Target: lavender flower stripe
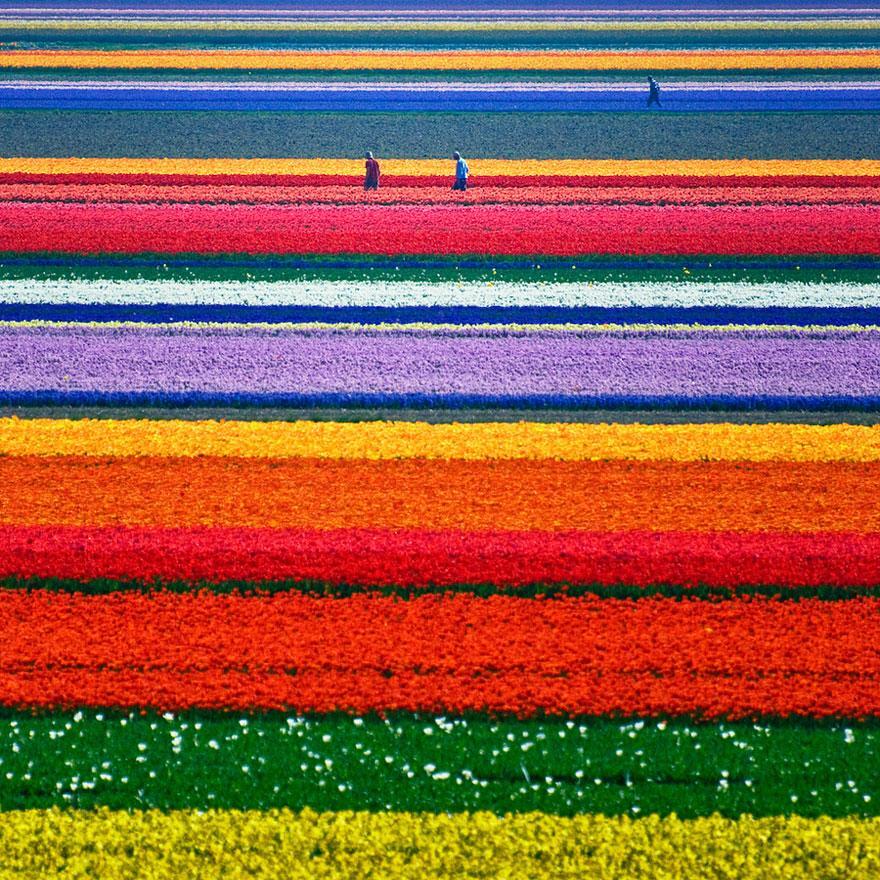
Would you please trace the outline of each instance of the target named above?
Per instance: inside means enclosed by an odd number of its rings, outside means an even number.
[[[830,329],[822,332],[726,331],[546,331],[522,333],[467,329],[452,331],[347,331],[257,328],[56,326],[8,325],[0,330],[0,391],[80,395],[84,393],[118,394],[303,395],[383,395],[520,397],[558,395],[568,398],[605,396],[628,397],[871,397],[880,395],[880,332]]]

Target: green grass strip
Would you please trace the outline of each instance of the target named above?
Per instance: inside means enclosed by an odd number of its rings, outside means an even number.
[[[483,597],[503,594],[529,597],[594,596],[599,598],[636,599],[661,596],[671,598],[697,598],[709,601],[724,601],[733,596],[761,596],[783,601],[814,599],[826,601],[842,601],[858,597],[880,597],[880,585],[842,587],[827,585],[799,587],[781,587],[777,585],[745,585],[734,588],[709,585],[686,586],[675,584],[661,584],[648,586],[589,584],[541,583],[510,587],[487,583],[467,583],[425,586],[350,584],[316,580],[277,580],[269,581],[229,580],[221,581],[149,580],[102,578],[84,581],[62,578],[21,577],[0,577],[0,590],[19,590],[104,595],[119,592],[147,593],[164,590],[174,593],[259,594],[298,593],[315,596],[342,597],[364,594],[390,596],[407,599],[426,594],[463,593]]]
[[[756,50],[809,48],[826,49],[846,47],[862,48],[876,46],[880,40],[879,27],[825,30],[821,31],[756,27],[733,31],[695,30],[683,23],[673,31],[634,31],[625,27],[601,32],[571,29],[545,30],[509,29],[500,24],[490,30],[449,30],[435,29],[389,30],[379,26],[368,31],[274,30],[263,28],[255,21],[247,31],[163,28],[121,30],[113,28],[79,30],[64,27],[32,29],[3,23],[0,27],[0,42],[22,48],[91,50],[148,49],[169,49],[190,50],[223,48],[348,50],[357,49],[414,50],[461,50],[524,49],[551,51],[602,49],[751,49]]]
[[[717,158],[784,159],[833,158],[880,159],[880,139],[876,138],[880,112],[787,111],[678,113],[630,112],[602,112],[570,113],[513,111],[496,113],[416,112],[177,111],[13,110],[0,110],[1,153],[6,156],[109,157],[212,157],[357,156],[368,145],[379,157],[427,158],[445,155],[452,144],[467,157],[504,156],[511,159],[568,158],[674,159]],[[739,74],[725,72],[728,81]]]
[[[42,81],[53,78],[63,80],[73,75],[77,81],[115,81],[121,77],[126,81],[217,81],[219,71],[210,69],[196,69],[180,70],[144,67],[120,69],[78,68],[0,68],[0,80],[29,80]],[[632,71],[550,70],[476,70],[432,70],[429,75],[432,82],[468,83],[522,82],[597,82],[642,83],[641,74]],[[260,70],[259,82],[263,84],[277,82],[350,82],[355,74],[349,70],[291,70]],[[360,70],[356,72],[357,82],[423,82],[426,72],[417,70]],[[812,69],[798,73],[798,82],[859,82],[864,80],[864,74],[858,71]],[[716,82],[720,79],[718,70],[665,71],[662,78],[664,85],[702,81]],[[786,81],[791,78],[788,69],[740,72],[736,77],[736,83],[778,81]],[[221,76],[223,82],[253,82],[254,74],[251,70],[224,69]],[[111,48],[101,41],[101,48]]]
[[[541,811],[565,815],[586,812],[633,815],[655,813],[692,817],[712,814],[878,815],[880,805],[880,725],[851,722],[772,721],[702,724],[680,719],[625,721],[593,719],[527,721],[470,716],[458,718],[395,714],[388,717],[237,715],[197,712],[163,714],[86,710],[41,715],[7,712],[0,716],[0,810],[58,807],[90,808],[312,808],[319,810]]]
[[[107,419],[281,421],[355,422],[390,421],[426,422],[431,424],[501,422],[658,424],[687,424],[702,423],[753,424],[778,423],[826,425],[848,424],[869,425],[880,424],[880,413],[855,410],[809,410],[742,411],[702,410],[579,410],[478,408],[457,410],[443,409],[339,408],[237,407],[194,407],[182,408],[149,406],[109,406],[48,405],[44,406],[0,406],[0,418],[16,417],[22,419]]]
[[[598,255],[585,259],[478,257],[470,259],[434,257],[297,256],[209,255],[123,255],[79,257],[75,255],[39,256],[0,252],[0,279],[164,280],[257,282],[262,281],[314,281],[478,282],[545,283],[729,282],[872,283],[880,281],[880,260],[869,257],[797,257],[770,258],[690,257],[611,258]]]

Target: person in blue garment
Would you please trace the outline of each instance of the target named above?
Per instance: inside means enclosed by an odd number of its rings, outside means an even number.
[[[453,190],[466,191],[468,185],[469,169],[467,164],[458,151],[453,152],[453,158],[456,162],[455,177],[455,181],[452,187]]]
[[[651,106],[656,104],[657,108],[661,107],[660,96],[660,86],[650,74],[647,78],[649,86],[649,94],[647,102],[647,107],[650,108]]]

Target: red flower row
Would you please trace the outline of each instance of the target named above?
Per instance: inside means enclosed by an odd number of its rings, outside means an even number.
[[[0,184],[0,201],[114,203],[275,204],[463,204],[531,204],[542,205],[565,204],[613,205],[654,203],[680,205],[700,205],[870,204],[880,202],[880,187],[797,187],[793,186],[761,187],[600,186],[582,187],[562,186],[518,187],[482,185],[463,193],[451,192],[449,186],[383,186],[378,193],[365,191],[358,185],[301,185],[288,182],[275,186],[219,183],[181,185],[164,183],[158,178],[149,183],[34,183]]]
[[[880,206],[693,207],[671,206],[620,206],[616,207],[476,205],[462,206],[326,205],[292,206],[164,205],[88,205],[61,203],[0,203],[0,251],[126,252],[371,253],[465,254],[469,253],[570,255],[586,253],[676,254],[716,253],[721,254],[880,254]]]
[[[173,710],[189,706],[245,709],[290,708],[296,711],[386,710],[539,712],[578,714],[688,714],[741,717],[757,714],[880,715],[880,599],[856,599],[840,602],[739,599],[716,602],[654,598],[637,601],[583,598],[554,600],[431,595],[404,601],[365,595],[335,600],[290,594],[258,597],[129,593],[96,597],[38,592],[0,593],[0,692],[5,705],[146,705]]]
[[[464,583],[490,583],[512,587],[529,583],[624,584],[643,586],[657,584],[736,586],[766,584],[788,587],[811,586],[868,586],[880,583],[880,536],[839,533],[748,533],[626,532],[620,533],[385,530],[379,529],[308,530],[253,528],[184,528],[180,529],[0,526],[0,577],[167,579],[216,582],[226,580],[313,580],[366,585],[450,585]]]

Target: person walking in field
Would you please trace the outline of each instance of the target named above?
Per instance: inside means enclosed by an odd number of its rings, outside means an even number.
[[[649,95],[647,101],[647,107],[649,108],[655,104],[659,108],[661,107],[660,96],[660,89],[659,85],[652,76],[648,76],[647,78],[649,86]]]
[[[368,151],[365,155],[365,173],[364,187],[365,191],[370,190],[378,190],[380,177],[380,168],[379,164],[374,158],[372,152]]]
[[[467,190],[469,171],[468,165],[459,152],[455,151],[453,154],[453,158],[456,162],[455,177],[455,181],[452,187],[453,190],[463,191]]]

